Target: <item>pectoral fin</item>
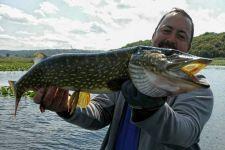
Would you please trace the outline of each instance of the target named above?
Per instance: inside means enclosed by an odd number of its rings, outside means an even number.
[[[71,115],[74,111],[75,111],[77,106],[83,108],[87,108],[85,107],[89,104],[90,100],[90,93],[76,91],[69,97],[68,106],[68,113],[69,111]]]
[[[79,94],[79,98],[77,106],[81,107],[82,108],[86,108],[87,104],[88,105],[90,101],[90,93],[84,92],[80,92]]]
[[[73,92],[73,93],[70,97],[69,95],[68,105],[67,103],[68,107],[68,112],[70,112],[70,116],[76,109],[76,107],[78,103],[79,97],[79,91],[77,91]]]

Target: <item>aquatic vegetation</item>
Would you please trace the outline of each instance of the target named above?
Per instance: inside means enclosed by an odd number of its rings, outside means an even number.
[[[11,88],[7,86],[4,86],[0,87],[0,95],[5,96],[13,96],[13,92]]]
[[[211,64],[212,65],[221,66],[225,66],[225,58],[221,57],[222,58],[214,58]]]
[[[8,86],[1,86],[0,89],[0,96],[7,96],[14,97],[13,90]],[[34,97],[36,93],[35,92],[30,90],[30,91],[25,92],[23,96],[32,98],[33,97]]]
[[[32,59],[30,58],[15,58],[7,57],[5,58],[0,58],[0,71],[21,71],[28,70],[33,64]]]

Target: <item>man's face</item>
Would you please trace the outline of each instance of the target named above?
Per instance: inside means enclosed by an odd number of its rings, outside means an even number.
[[[155,33],[153,35],[152,40],[153,46],[157,47],[170,48],[176,49],[187,53],[190,48],[191,33],[192,28],[191,30],[192,25],[190,20],[186,17],[180,14],[174,12],[174,13],[169,14],[163,19]]]

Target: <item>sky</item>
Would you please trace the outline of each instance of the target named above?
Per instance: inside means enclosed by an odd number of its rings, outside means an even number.
[[[28,50],[51,49],[77,49],[100,50],[108,50],[122,47],[129,43],[144,40],[150,39],[158,22],[165,13],[176,7],[184,9],[192,17],[195,27],[194,37],[207,32],[214,32],[216,33],[225,32],[225,0],[215,0],[211,1],[205,0],[123,0],[0,0],[0,49],[9,50]]]

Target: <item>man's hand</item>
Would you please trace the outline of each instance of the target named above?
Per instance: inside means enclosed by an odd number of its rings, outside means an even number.
[[[37,91],[37,93],[34,98],[33,97],[35,103],[40,104],[40,108],[43,113],[45,109],[46,109],[57,112],[64,112],[68,111],[68,101],[69,91],[67,90],[62,89],[55,87],[51,87],[47,89],[42,88]]]
[[[150,97],[146,95],[145,95],[138,91],[130,80],[129,80],[122,84],[121,90],[129,106],[133,108],[132,111],[132,120],[136,122],[145,120],[146,119],[156,112],[159,108],[165,104],[166,98],[167,97]]]
[[[143,94],[136,89],[131,80],[129,80],[122,84],[122,89],[121,89],[124,96],[129,105],[134,108],[139,109],[156,109],[162,106],[165,102],[165,97],[151,97]]]

